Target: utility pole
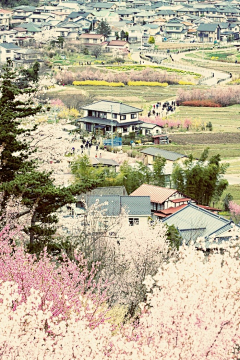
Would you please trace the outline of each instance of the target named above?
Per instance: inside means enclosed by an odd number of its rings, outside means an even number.
[[[112,153],[113,151],[113,121],[112,108],[112,104],[111,107],[111,143]]]

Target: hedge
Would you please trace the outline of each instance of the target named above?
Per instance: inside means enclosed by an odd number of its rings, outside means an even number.
[[[221,104],[215,102],[211,100],[188,100],[190,101],[185,101],[180,103],[181,106],[186,106],[203,107],[221,107]]]
[[[84,86],[88,85],[89,86],[102,86],[119,87],[124,87],[125,85],[123,83],[119,82],[110,82],[104,81],[90,80],[87,80],[83,81],[73,81],[73,83],[71,84],[78,86],[82,85]]]
[[[168,86],[168,83],[151,82],[143,81],[128,81],[127,85],[130,86],[157,86],[164,87]]]
[[[190,81],[179,80],[181,81],[177,82],[180,84],[178,85],[194,85],[196,84]]]

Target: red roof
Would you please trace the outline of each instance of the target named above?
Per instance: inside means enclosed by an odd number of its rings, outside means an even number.
[[[86,46],[102,46],[107,44],[107,42],[95,43],[91,43],[87,42],[83,44]]]
[[[217,212],[222,211],[222,209],[220,209],[208,206],[198,205],[196,205],[207,210],[214,212],[214,211]]]
[[[175,213],[179,210],[187,206],[189,204],[183,204],[176,207],[171,207],[167,209],[162,210],[154,212],[154,215],[158,216],[162,218],[164,218],[171,215]],[[196,205],[199,207],[213,212],[216,211],[221,211],[221,209],[217,209],[212,207],[200,205]]]
[[[9,14],[13,12],[8,10],[2,9],[0,9],[0,13],[4,13]]]
[[[109,42],[108,46],[123,46],[129,43],[127,41],[119,40],[113,40]]]
[[[105,36],[101,34],[82,34],[78,37],[80,38],[93,39],[99,39]]]
[[[160,204],[164,202],[171,196],[178,191],[175,189],[171,189],[157,186],[146,184],[142,184],[141,186],[132,193],[131,192],[130,196],[150,196],[150,201],[156,203],[160,203]]]
[[[184,204],[180,205],[176,207],[171,207],[167,209],[163,210],[158,211],[160,212],[166,216],[168,216],[174,213],[188,205],[189,204]]]
[[[186,202],[184,201],[189,201],[192,199],[188,198],[177,198],[179,199],[170,200],[174,203],[184,202],[182,201]]]

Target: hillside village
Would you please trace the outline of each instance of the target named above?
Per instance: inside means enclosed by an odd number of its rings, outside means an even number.
[[[0,13],[1,19],[0,25],[1,29],[0,39],[1,47],[1,56],[0,61],[4,62],[9,58],[21,63],[25,61],[29,62],[34,59],[40,59],[38,52],[33,50],[29,51],[28,46],[44,43],[62,38],[68,43],[80,41],[84,48],[90,48],[97,45],[101,47],[103,51],[114,53],[125,54],[129,51],[130,44],[141,44],[143,48],[149,46],[148,41],[151,35],[156,43],[166,42],[180,42],[213,44],[237,40],[239,39],[240,7],[238,1],[222,2],[177,1],[152,1],[144,2],[140,1],[108,2],[55,1],[39,2],[39,6],[22,5],[9,9],[2,8]],[[106,34],[95,33],[100,21],[107,21],[110,31]]]
[[[185,360],[238,360],[240,355],[239,299],[240,213],[240,1],[154,0],[99,1],[37,0],[18,2],[5,0],[0,3],[0,268],[0,352],[4,359],[40,359]]]

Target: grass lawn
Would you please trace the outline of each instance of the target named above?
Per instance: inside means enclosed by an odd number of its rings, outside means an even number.
[[[240,185],[229,185],[225,191],[223,193],[220,200],[216,203],[215,204],[216,207],[218,207],[222,208],[222,202],[226,195],[229,193],[233,196],[233,201],[240,205]]]

